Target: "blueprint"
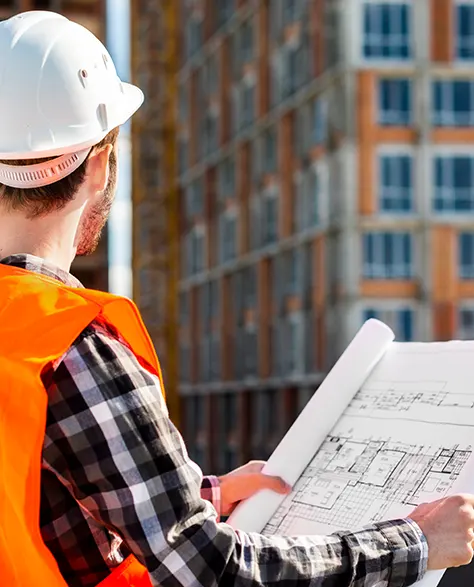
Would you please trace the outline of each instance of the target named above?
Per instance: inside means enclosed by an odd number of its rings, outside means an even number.
[[[287,497],[276,497],[268,493],[258,495],[243,505],[230,520],[231,524],[244,530],[280,535],[325,534],[342,530],[357,530],[368,524],[408,516],[418,504],[433,501],[455,492],[474,492],[474,342],[424,343],[396,343],[376,324],[371,324],[341,359],[328,377],[327,385],[316,393],[269,461],[268,473],[280,475],[293,485],[293,492]],[[435,587],[442,576],[442,572],[427,573],[419,587]],[[382,344],[383,348],[372,363],[370,358]],[[350,394],[350,376],[353,372],[354,388]],[[365,350],[365,356],[354,352],[359,346]]]
[[[370,379],[350,403],[340,420],[298,480],[291,495],[287,497],[263,529],[263,534],[281,534],[285,535],[326,533],[344,529],[355,530],[374,522],[406,516],[419,504],[441,498],[454,490],[460,475],[472,455],[474,442],[474,390],[461,393],[450,392],[446,381],[386,381]]]

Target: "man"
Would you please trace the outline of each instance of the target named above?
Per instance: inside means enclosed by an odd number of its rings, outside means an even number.
[[[289,489],[282,480],[261,475],[261,463],[251,464],[220,479],[203,479],[200,471],[189,459],[180,436],[168,418],[162,397],[159,365],[133,304],[110,295],[86,290],[68,273],[75,254],[86,255],[95,248],[114,197],[117,170],[116,151],[117,130],[143,103],[139,89],[120,82],[106,49],[85,29],[52,12],[30,12],[0,24],[0,349],[0,573],[4,585],[121,585],[175,587],[234,585],[241,587],[289,585],[362,586],[408,586],[420,579],[427,570],[467,564],[471,561],[474,520],[474,497],[460,495],[415,509],[410,519],[381,523],[354,533],[341,533],[326,537],[268,537],[236,531],[218,521],[219,514],[228,514],[237,503],[264,487],[284,493]]]

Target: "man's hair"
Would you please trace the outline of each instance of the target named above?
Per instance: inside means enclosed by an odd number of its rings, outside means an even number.
[[[88,157],[81,166],[68,176],[57,182],[43,187],[26,189],[13,188],[0,183],[0,202],[10,210],[25,210],[29,218],[35,218],[63,208],[73,199],[84,182],[86,177]],[[117,128],[112,131],[91,150],[99,149],[110,145],[114,146],[118,137],[119,129]],[[54,158],[42,158],[38,159],[0,161],[2,163],[13,165],[31,165],[43,162]]]

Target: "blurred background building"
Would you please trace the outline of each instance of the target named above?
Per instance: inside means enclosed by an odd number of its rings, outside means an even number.
[[[50,10],[61,13],[86,27],[90,30],[104,42],[106,22],[105,17],[105,8],[106,0],[0,0],[0,20],[8,18],[16,13],[31,10]],[[105,230],[100,244],[96,252],[89,257],[77,258],[73,266],[73,273],[85,286],[106,291],[108,287],[108,254],[107,235]]]
[[[163,364],[171,413],[183,432],[192,456],[207,471],[225,471],[252,457],[266,459],[365,318],[376,316],[392,326],[399,340],[474,338],[474,153],[474,1],[464,0],[132,0],[133,80],[143,88],[148,100],[133,123],[134,293]],[[29,8],[59,10],[105,38],[105,0],[1,1],[0,19]],[[107,238],[94,257],[77,260],[74,273],[91,288],[107,289]]]
[[[137,0],[133,19],[134,75],[149,100],[137,119],[134,138],[135,166],[135,294],[167,369],[171,364],[171,391],[181,399],[181,427],[192,455],[206,470],[224,471],[249,458],[266,458],[363,321],[372,315],[390,324],[400,341],[474,337],[474,2],[458,0]],[[179,295],[179,309],[169,300]]]

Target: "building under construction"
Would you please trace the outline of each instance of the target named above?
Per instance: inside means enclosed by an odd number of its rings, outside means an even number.
[[[0,20],[6,19],[17,13],[32,10],[51,10],[63,14],[72,20],[85,26],[104,42],[105,38],[105,6],[106,0],[0,0]],[[105,230],[100,244],[96,252],[90,256],[77,258],[72,267],[72,273],[87,287],[106,291],[108,287],[108,268],[107,235]]]
[[[474,2],[466,0],[136,0],[133,4],[134,80],[144,89],[148,99],[134,126],[135,294],[163,361],[172,416],[179,421],[192,455],[206,470],[224,471],[249,458],[266,458],[360,325],[367,317],[376,316],[392,326],[399,340],[423,340],[474,337]]]

